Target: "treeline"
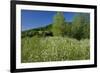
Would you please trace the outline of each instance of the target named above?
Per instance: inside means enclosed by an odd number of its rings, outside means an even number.
[[[44,37],[48,35],[49,37],[51,33],[52,37],[53,35],[51,31],[50,31],[52,27],[52,24],[50,24],[44,27],[32,29],[24,31],[22,31],[22,35],[21,36],[22,38],[27,37],[31,37],[35,36],[40,37]]]
[[[70,22],[66,21],[64,16],[62,12],[57,12],[53,19],[54,20],[53,23],[45,27],[43,27],[36,29],[32,29],[27,31],[23,31],[22,33],[22,37],[29,36],[29,37],[36,36],[40,37],[53,36],[59,36],[66,37],[67,36],[68,37],[75,38],[79,40],[82,39],[91,37],[90,36],[90,15],[87,13],[77,13],[75,17],[73,18],[72,22]]]

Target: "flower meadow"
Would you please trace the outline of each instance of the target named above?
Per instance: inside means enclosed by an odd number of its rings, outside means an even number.
[[[50,37],[52,36],[48,37],[34,37],[36,36],[29,38],[31,37],[28,37],[22,38],[21,43],[21,61],[22,63],[31,62],[41,62],[56,61],[65,61],[80,60],[86,60],[90,59],[90,40],[88,39],[84,39],[78,40],[73,38],[65,37],[56,37],[58,36]]]

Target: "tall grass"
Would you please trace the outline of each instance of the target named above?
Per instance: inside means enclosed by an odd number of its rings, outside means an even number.
[[[38,38],[34,36],[35,37],[30,37],[32,38],[28,37],[22,38],[21,45],[21,62],[25,63],[28,62],[39,62],[54,61],[58,61],[73,60],[86,60],[90,58],[90,44],[89,39],[84,39],[79,41],[75,39],[66,37],[47,37],[43,38],[45,37]]]

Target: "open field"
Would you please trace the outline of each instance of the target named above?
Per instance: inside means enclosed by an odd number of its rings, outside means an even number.
[[[40,62],[55,61],[62,61],[71,60],[69,61],[74,60],[85,60],[90,59],[90,40],[88,39],[81,39],[80,41],[72,38],[64,37],[59,37],[61,36],[57,37],[56,36],[52,37],[51,36],[49,37],[41,37],[39,38],[35,36],[31,37],[28,37],[22,38],[21,43],[21,61],[22,63],[33,62]]]

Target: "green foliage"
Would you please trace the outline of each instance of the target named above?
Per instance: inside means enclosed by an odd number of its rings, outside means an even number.
[[[72,24],[71,33],[73,34],[71,35],[74,39],[75,38],[79,40],[83,38],[89,38],[90,34],[90,25],[89,14],[85,14],[79,13],[81,14],[78,13],[74,18]]]
[[[32,29],[24,31],[21,32],[21,38],[30,37],[34,36],[43,37],[46,35],[46,32],[51,32],[52,24],[50,24],[44,27]]]
[[[72,35],[71,30],[72,24],[68,23],[64,24],[67,25],[65,27],[65,31],[64,35],[70,37],[71,37],[71,33]]]
[[[40,62],[53,61],[57,61],[72,60],[86,60],[90,58],[90,48],[89,41],[90,40],[86,39],[79,41],[75,39],[63,37],[50,37],[42,38],[44,37],[40,38],[34,37],[31,38],[27,37],[22,39],[21,48],[22,46],[21,51],[21,58],[22,60],[20,61],[24,63],[29,62]]]
[[[57,12],[55,16],[54,17],[54,22],[52,26],[52,31],[54,36],[64,36],[65,28],[66,24],[65,26],[65,19],[62,12]]]

